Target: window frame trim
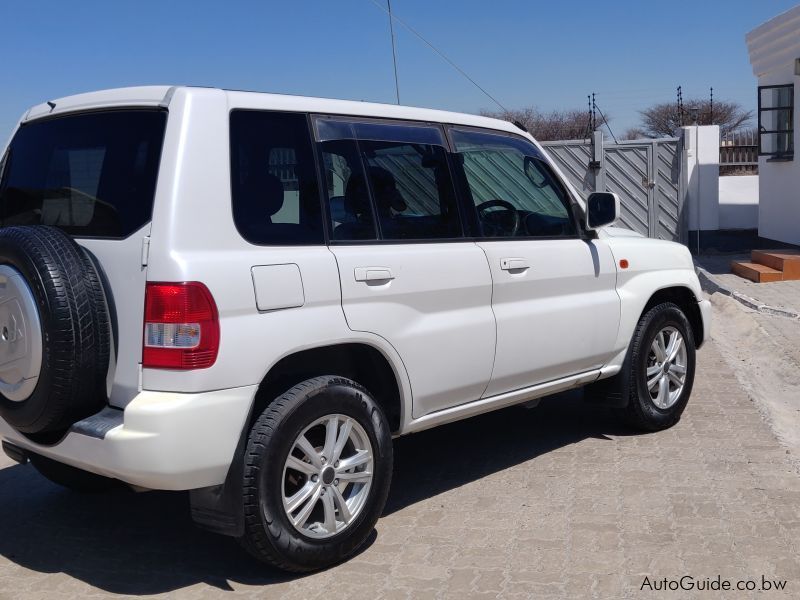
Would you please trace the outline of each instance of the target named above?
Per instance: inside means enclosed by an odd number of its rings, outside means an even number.
[[[778,84],[759,86],[757,88],[757,120],[758,142],[758,156],[765,156],[772,161],[791,161],[794,157],[794,142],[795,124],[794,120],[795,102],[795,83],[789,83],[787,84]],[[771,130],[762,129],[761,118],[763,112],[775,112],[778,111],[788,111],[790,125],[789,129]],[[788,135],[792,145],[792,151],[786,151],[766,152],[762,151],[762,135],[773,135],[775,134],[783,134]],[[790,89],[790,104],[764,108],[762,105],[762,90],[768,90],[771,89]]]

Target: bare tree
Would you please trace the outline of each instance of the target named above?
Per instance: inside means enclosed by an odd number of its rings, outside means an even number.
[[[701,125],[720,125],[721,136],[747,127],[753,116],[753,110],[746,110],[736,102],[722,101],[713,101],[713,116],[709,99],[702,100],[688,100],[684,102],[684,112],[680,113],[675,103],[662,103],[656,104],[640,112],[642,121],[640,127],[635,129],[638,137],[647,137],[651,138],[676,136],[681,126],[693,124],[693,109],[697,109],[697,122]]]
[[[620,139],[626,140],[630,140],[641,139],[648,137],[643,130],[637,127],[633,127],[625,131]]]
[[[534,107],[526,108],[501,112],[494,112],[486,110],[481,111],[482,115],[522,124],[539,141],[559,140],[584,139],[591,135],[590,117],[587,110],[576,109],[547,112],[542,112]],[[598,118],[597,129],[604,123]]]

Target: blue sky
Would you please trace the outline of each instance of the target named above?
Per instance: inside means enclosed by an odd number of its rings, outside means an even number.
[[[22,112],[30,105],[76,92],[129,85],[179,83],[386,102],[395,101],[387,16],[367,0],[209,1],[95,0],[0,0],[0,142],[4,141]],[[717,98],[734,100],[755,109],[755,81],[750,69],[743,35],[752,28],[796,4],[793,0],[673,0],[669,2],[548,0],[497,0],[489,1],[391,0],[394,12],[426,37],[508,108],[534,105],[545,110],[586,106],[586,95],[595,91],[600,108],[612,117],[611,126],[618,134],[638,122],[638,110],[658,101],[674,101],[676,85],[683,85],[684,97],[706,96],[711,85]],[[492,102],[409,32],[398,26],[397,35],[401,103],[469,112],[494,107]]]

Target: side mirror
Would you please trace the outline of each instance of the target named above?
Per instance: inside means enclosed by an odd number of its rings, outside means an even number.
[[[589,230],[595,230],[603,226],[611,224],[618,220],[620,213],[620,203],[619,198],[616,193],[602,192],[594,192],[589,195],[587,200],[586,221],[586,228]]]

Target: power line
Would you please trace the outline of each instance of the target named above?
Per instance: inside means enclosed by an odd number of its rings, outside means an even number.
[[[390,30],[392,46],[392,50],[396,95],[397,104],[399,105],[400,103],[399,84],[398,79],[397,65],[396,47],[391,6],[390,0],[387,0]]]
[[[593,108],[597,110],[603,120],[603,122],[614,140],[615,143],[618,143],[618,141],[610,127],[610,126],[605,116],[600,108],[596,103],[594,99],[594,93],[592,99]]]
[[[496,104],[505,112],[509,112],[509,110],[487,91],[482,87],[463,70],[457,65],[441,51],[418,32],[404,21],[388,10],[376,0],[369,0],[372,4],[389,15],[390,20],[395,20],[415,36],[428,46],[452,67],[469,81],[485,95]]]

